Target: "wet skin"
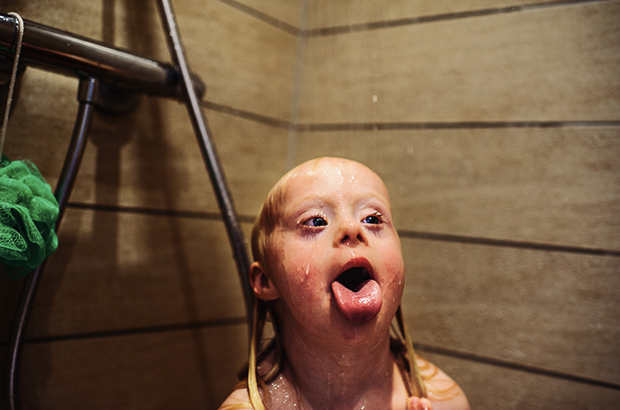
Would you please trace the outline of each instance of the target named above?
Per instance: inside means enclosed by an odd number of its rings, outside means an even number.
[[[363,165],[347,160],[328,158],[304,164],[295,170],[284,188],[284,199],[279,224],[269,237],[267,251],[269,272],[257,261],[252,266],[251,281],[258,298],[272,301],[288,361],[282,372],[280,392],[293,389],[298,400],[306,403],[307,408],[353,408],[354,404],[366,403],[371,408],[385,408],[386,402],[406,403],[406,391],[389,350],[389,327],[399,305],[404,285],[404,266],[399,238],[393,225],[388,192],[380,178]],[[353,266],[365,266],[380,289],[377,313],[361,323],[350,321],[338,305],[332,286],[337,277],[346,269]]]
[[[380,178],[368,168],[356,162],[334,158],[323,158],[304,163],[290,173],[283,187],[283,199],[275,229],[267,238],[265,262],[253,262],[250,271],[250,281],[257,298],[269,301],[277,318],[285,359],[280,375],[267,387],[271,398],[270,409],[286,408],[323,409],[390,409],[409,410],[426,408],[429,402],[410,398],[389,347],[389,327],[400,303],[404,285],[404,269],[400,241],[393,224],[388,192]],[[445,391],[444,398],[431,399],[434,409],[468,409],[467,401],[458,386],[443,372],[430,364],[421,368],[429,390]],[[351,287],[363,289],[357,293],[339,286],[337,278],[350,267],[364,267],[370,279]],[[250,408],[246,388],[240,388],[231,395],[222,408]],[[267,357],[258,370],[261,375],[270,367],[274,357]],[[357,294],[363,294],[364,304],[355,299]]]
[[[270,280],[269,289],[255,287],[259,299],[274,300],[273,306],[282,328],[283,335],[302,338],[304,342],[326,349],[325,342],[335,344],[336,351],[342,348],[345,341],[349,347],[356,344],[375,344],[383,340],[400,302],[404,284],[404,266],[399,238],[393,224],[388,193],[381,179],[372,171],[360,164],[345,160],[328,158],[302,165],[288,181],[284,189],[284,204],[281,210],[280,224],[270,236],[267,258],[270,262],[270,272],[264,280]],[[378,285],[380,309],[376,315],[360,323],[353,323],[339,307],[332,288],[334,281],[346,268],[363,265]]]

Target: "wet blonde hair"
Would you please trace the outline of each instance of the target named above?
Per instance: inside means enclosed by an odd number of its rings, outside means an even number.
[[[284,357],[279,336],[277,319],[274,315],[269,302],[257,299],[255,305],[247,375],[248,392],[251,404],[255,410],[265,410],[265,403],[269,402],[267,386],[280,372]],[[254,261],[260,263],[265,271],[269,276],[271,269],[268,253],[270,236],[279,225],[286,192],[286,188],[291,178],[297,174],[298,167],[283,176],[270,191],[258,214],[252,231],[251,242],[252,256]],[[426,390],[416,362],[416,357],[411,340],[404,322],[401,305],[396,312],[396,325],[392,325],[391,349],[401,360],[400,367],[409,394],[419,397],[427,397]],[[264,376],[260,376],[257,371],[257,366],[268,354],[275,353],[273,366]],[[269,319],[272,323],[274,336],[270,341],[262,342],[265,325]],[[316,167],[323,160],[329,158],[319,158],[308,162],[314,162]],[[264,403],[260,396],[258,385],[262,388],[265,398]]]

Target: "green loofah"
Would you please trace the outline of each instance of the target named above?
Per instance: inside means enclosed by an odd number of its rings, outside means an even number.
[[[15,279],[21,278],[38,266],[50,255],[58,248],[58,241],[54,229],[59,213],[59,207],[51,189],[34,164],[28,160],[16,161],[11,161],[3,154],[0,161],[0,260],[3,264],[9,277]]]

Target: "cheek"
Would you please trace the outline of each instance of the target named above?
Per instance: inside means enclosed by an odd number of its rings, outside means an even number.
[[[287,245],[282,244],[276,255],[277,267],[274,277],[274,281],[281,293],[291,294],[292,299],[303,299],[305,300],[313,298],[315,292],[311,291],[321,287],[321,271],[318,265],[320,260],[312,246],[305,245],[302,250],[290,243]]]
[[[387,283],[390,288],[395,294],[394,296],[400,298],[402,294],[404,287],[405,268],[404,263],[400,249],[390,251],[385,251],[383,254]]]

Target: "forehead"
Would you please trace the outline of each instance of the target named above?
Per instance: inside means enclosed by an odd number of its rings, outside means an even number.
[[[380,177],[367,167],[357,162],[335,158],[324,158],[307,162],[294,169],[283,187],[284,200],[285,204],[316,195],[330,197],[338,197],[346,195],[372,196],[382,200],[389,204],[389,196],[386,188]]]

